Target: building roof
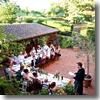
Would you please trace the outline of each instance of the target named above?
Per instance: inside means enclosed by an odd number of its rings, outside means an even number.
[[[56,33],[59,31],[55,29],[50,27],[45,26],[40,24],[34,23],[28,23],[26,24],[10,24],[4,25],[5,27],[5,31],[4,29],[3,33],[10,34],[12,33],[13,34],[18,37],[19,37],[21,38],[17,40],[19,41],[20,40],[29,39],[30,38],[42,36],[50,34]]]

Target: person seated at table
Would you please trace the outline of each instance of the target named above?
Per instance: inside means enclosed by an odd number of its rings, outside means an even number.
[[[18,58],[13,54],[11,54],[11,56],[10,61],[11,61],[15,64],[19,63],[18,62]]]
[[[24,60],[24,56],[22,52],[21,51],[18,57],[19,62],[22,62]]]
[[[28,69],[24,69],[24,72],[23,79],[28,81],[32,81],[32,77],[29,76],[29,70]]]
[[[36,60],[35,56],[33,56],[33,60],[31,60],[31,64],[32,68],[34,65],[35,67],[37,63]]]
[[[50,52],[47,48],[46,50],[46,55],[47,59],[50,59]]]
[[[33,54],[36,54],[36,51],[34,46],[31,51]]]
[[[25,51],[23,55],[24,55],[24,58],[27,58],[28,55],[26,51]]]
[[[46,55],[44,51],[42,54],[42,59],[46,59]]]
[[[36,80],[37,78],[37,82],[42,85],[42,82],[38,79],[38,75],[37,71],[34,71],[33,73],[34,79],[33,77],[33,82],[35,78]]]
[[[42,83],[43,87],[47,88],[48,90],[49,86],[48,79],[44,79],[44,81]]]
[[[41,46],[40,45],[36,45],[38,46],[36,47],[41,49]]]
[[[55,48],[53,44],[51,42],[50,49],[51,50],[52,48],[55,52]]]
[[[55,48],[55,55],[57,56],[61,56],[60,50],[60,46],[58,45],[56,45]]]
[[[50,48],[45,44],[47,43],[44,43],[43,50],[46,50]]]
[[[41,48],[39,46],[37,49],[37,53],[41,53]]]
[[[32,82],[27,89],[28,92],[34,92],[32,93],[36,94],[42,89],[42,85],[41,81],[36,77],[38,77],[38,73],[37,72],[33,72],[34,79],[33,77]]]
[[[21,65],[20,70],[19,70],[15,73],[17,74],[16,77],[17,80],[20,81],[20,79],[23,79],[24,73],[24,66],[22,66]]]
[[[38,56],[36,60],[37,64],[42,61],[42,57],[41,59],[40,54],[38,54]]]
[[[55,92],[60,92],[60,95],[67,95],[60,87],[56,86],[56,82],[51,82],[53,83],[49,84],[49,90],[51,93],[51,94]]]
[[[5,69],[6,73],[10,76],[9,77],[15,76],[16,75],[16,71],[12,69],[13,63],[7,63],[6,66],[6,71]]]
[[[54,49],[51,49],[51,57],[54,58],[55,56],[55,54]]]

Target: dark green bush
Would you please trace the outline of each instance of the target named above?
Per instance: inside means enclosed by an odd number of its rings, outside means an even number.
[[[42,90],[36,95],[49,95],[49,91],[44,87],[42,87]]]
[[[73,48],[73,47],[75,44],[72,38],[73,37],[67,37],[67,48]]]
[[[44,20],[41,19],[37,21],[37,23],[42,24],[43,24]]]
[[[74,89],[73,85],[66,85],[61,88],[68,94],[66,95],[72,95],[74,91]]]
[[[71,36],[72,34],[73,33],[69,31],[61,32],[61,30],[58,34],[67,36]]]
[[[26,17],[26,19],[25,17],[23,21],[27,23],[33,23],[33,18],[29,17]]]

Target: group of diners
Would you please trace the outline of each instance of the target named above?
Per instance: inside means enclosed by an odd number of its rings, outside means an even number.
[[[24,53],[22,52],[21,51],[18,57],[13,56],[15,55],[13,54],[11,54],[10,60],[15,64],[17,64],[24,61],[24,59],[28,58],[28,57],[32,56],[33,59],[32,60],[31,65],[34,66],[35,66],[40,62],[45,59],[49,59],[56,58],[60,56],[61,56],[60,51],[60,46],[59,45],[55,45],[55,47],[51,42],[50,46],[46,45],[46,44],[45,42],[43,47],[42,48],[39,44],[37,47],[37,48],[36,50],[34,46],[31,51],[29,52],[31,53],[27,53],[26,50]]]
[[[13,64],[11,61],[9,65],[7,64],[6,72],[9,74],[9,73],[12,74],[10,73],[17,74],[15,76],[11,75],[16,78],[17,81],[20,81],[22,79],[23,80],[22,87],[24,86],[27,92],[32,92],[36,94],[40,92],[39,91],[43,88],[41,87],[45,87],[48,91],[48,92],[52,94],[53,93],[59,91],[60,94],[58,95],[66,95],[66,94],[60,87],[56,86],[56,82],[49,82],[47,78],[45,78],[41,80],[40,80],[38,76],[39,76],[38,73],[39,75],[38,70],[40,69],[34,69],[34,71],[32,71],[27,68],[23,65],[21,65],[19,70],[17,71],[11,70],[11,68],[13,65]],[[23,83],[26,82],[26,84]]]
[[[35,47],[33,47],[33,48],[29,54],[28,55],[25,51],[24,55],[22,52],[20,52],[18,57],[14,56],[14,54],[11,54],[11,56],[9,61],[10,62],[6,64],[6,71],[7,75],[9,75],[11,79],[12,76],[16,77],[17,81],[20,81],[21,78],[23,81],[27,81],[27,86],[30,86],[28,87],[27,87],[27,91],[32,92],[30,91],[35,91],[33,92],[38,93],[42,88],[43,87],[47,88],[50,93],[53,94],[50,92],[52,89],[52,92],[60,91],[61,96],[62,95],[66,95],[66,94],[60,87],[56,86],[56,82],[49,83],[48,80],[49,79],[39,80],[38,77],[38,70],[40,69],[35,67],[35,66],[44,59],[51,59],[51,57],[57,57],[61,56],[60,51],[60,46],[56,45],[55,47],[53,44],[50,44],[50,46],[47,46],[45,43],[43,47],[42,48],[39,44],[37,47],[38,47],[36,51]],[[31,56],[32,57],[31,64],[31,66],[29,67],[25,64],[24,60],[29,57]],[[20,68],[20,69],[16,71],[17,70],[12,69],[12,68],[15,64],[17,67],[17,64]],[[34,71],[29,70],[31,69],[32,67]],[[32,82],[31,83],[31,84],[28,83]]]

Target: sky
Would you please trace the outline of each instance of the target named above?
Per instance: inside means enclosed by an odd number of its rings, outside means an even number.
[[[17,2],[15,3],[21,7],[21,9],[26,9],[27,6],[29,10],[41,11],[41,10],[45,9],[46,11],[50,10],[50,4],[53,2],[58,2],[63,0],[9,0],[12,2]]]

